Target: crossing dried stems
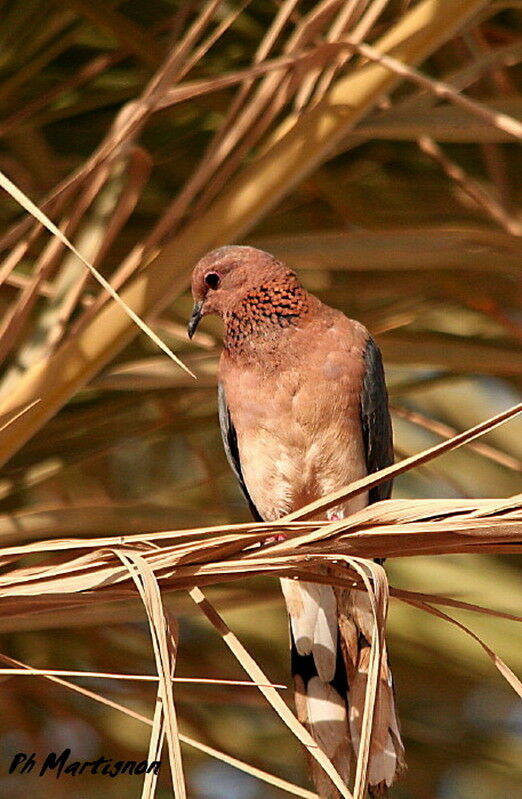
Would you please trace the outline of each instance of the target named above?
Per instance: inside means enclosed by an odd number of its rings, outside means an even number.
[[[9,42],[0,93],[4,108],[0,160],[4,232],[1,239],[0,414],[0,521],[3,607],[0,628],[22,635],[47,623],[110,622],[113,602],[131,619],[139,596],[146,616],[154,666],[157,689],[154,718],[55,673],[30,672],[44,699],[50,681],[151,726],[149,758],[155,759],[166,741],[174,795],[185,796],[180,741],[300,797],[312,792],[178,729],[189,710],[172,700],[180,649],[175,612],[204,614],[248,675],[249,687],[221,684],[225,703],[244,690],[259,692],[300,741],[312,745],[265,669],[223,619],[206,593],[220,588],[233,606],[243,581],[242,602],[255,601],[257,581],[282,575],[322,580],[327,565],[332,581],[371,593],[377,623],[365,727],[352,795],[361,797],[371,732],[372,700],[384,636],[388,598],[476,635],[451,613],[469,609],[481,618],[520,621],[516,613],[465,601],[452,594],[394,586],[370,559],[383,556],[393,563],[419,556],[477,554],[491,565],[521,550],[519,417],[515,405],[520,395],[520,188],[513,178],[520,166],[520,17],[515,2],[428,0],[398,4],[379,0],[326,0],[313,6],[290,0],[266,8],[255,0],[228,8],[218,0],[158,9],[151,19],[79,0],[67,9],[55,6],[34,18],[30,33],[24,8],[10,8],[2,24]],[[185,336],[188,276],[195,259],[214,245],[248,239],[295,265],[310,288],[375,330],[384,353],[395,412],[398,498],[334,524],[316,520],[338,494],[276,525],[235,524],[241,512],[223,478],[215,437],[213,401],[219,330],[202,331],[190,345]],[[480,635],[478,642],[516,692],[521,683]],[[3,661],[18,669],[32,666],[6,652]],[[153,797],[157,782],[148,774],[142,795]],[[277,545],[259,545],[278,531],[288,537]],[[343,497],[367,489],[369,481],[346,488]],[[337,779],[324,755],[312,747],[312,754]],[[423,487],[436,494],[450,499],[422,499]],[[107,667],[90,671],[115,676]]]

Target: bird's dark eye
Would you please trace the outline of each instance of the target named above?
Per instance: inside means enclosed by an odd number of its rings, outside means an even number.
[[[217,289],[221,281],[221,276],[216,272],[211,271],[206,274],[204,278],[204,281],[207,287],[211,289]]]

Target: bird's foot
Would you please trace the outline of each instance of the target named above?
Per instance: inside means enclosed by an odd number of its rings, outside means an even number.
[[[283,534],[276,534],[278,535],[267,537],[263,542],[264,545],[281,542],[287,539],[287,535]]]
[[[339,521],[343,519],[344,515],[342,511],[338,511],[332,510],[331,511],[327,511],[327,517],[329,521]]]

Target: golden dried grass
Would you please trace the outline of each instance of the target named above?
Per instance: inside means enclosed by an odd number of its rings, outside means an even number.
[[[320,4],[303,15],[296,0],[282,2],[248,67],[221,69],[220,74],[192,79],[214,45],[236,21],[244,6],[219,18],[220,0],[210,0],[193,18],[178,9],[171,30],[185,31],[167,48],[156,48],[156,29],[146,30],[101,4],[74,3],[117,39],[118,50],[87,65],[63,85],[74,88],[132,52],[154,74],[137,97],[134,92],[92,155],[54,187],[38,207],[6,176],[1,184],[33,215],[11,226],[0,245],[13,248],[0,267],[0,280],[9,291],[0,347],[12,367],[4,378],[1,408],[0,458],[4,462],[19,452],[29,473],[33,462],[24,444],[114,357],[141,327],[169,356],[179,360],[142,318],[155,316],[186,288],[190,265],[206,248],[244,235],[331,154],[345,152],[371,137],[414,139],[505,233],[478,226],[449,230],[446,225],[346,232],[347,205],[325,172],[318,178],[322,193],[343,222],[339,231],[263,240],[298,266],[352,272],[379,273],[381,290],[397,296],[397,280],[429,295],[434,276],[463,266],[482,279],[482,290],[468,295],[466,281],[447,290],[453,300],[472,303],[507,332],[502,340],[403,330],[409,309],[385,307],[380,316],[384,354],[454,370],[520,376],[519,329],[505,308],[513,302],[520,261],[518,217],[496,184],[497,196],[485,190],[427,137],[494,146],[522,133],[513,114],[520,110],[520,98],[506,91],[506,69],[520,58],[519,43],[481,49],[480,28],[469,29],[477,12],[494,13],[482,0],[423,0],[394,15],[384,35],[378,23],[388,4],[380,0],[346,5],[337,0]],[[502,660],[471,630],[438,607],[456,608],[518,621],[520,617],[447,597],[389,588],[383,569],[370,560],[451,553],[517,553],[522,547],[522,499],[395,500],[373,506],[342,522],[305,521],[343,499],[472,441],[521,411],[518,406],[272,524],[221,525],[155,532],[153,518],[145,516],[149,532],[93,537],[86,518],[68,522],[75,538],[61,524],[69,508],[66,503],[33,529],[45,537],[64,529],[63,537],[27,543],[28,532],[14,512],[3,515],[13,543],[0,549],[2,615],[23,620],[51,611],[84,608],[139,595],[148,618],[159,688],[153,719],[63,679],[55,670],[36,670],[3,656],[38,679],[51,680],[151,725],[149,759],[157,759],[166,740],[174,794],[183,798],[186,793],[179,745],[182,741],[291,793],[311,799],[312,793],[179,733],[173,690],[177,648],[175,626],[163,605],[161,591],[187,591],[224,640],[263,696],[327,771],[344,796],[363,798],[379,662],[383,650],[388,594],[459,627],[479,643],[517,693],[521,684]],[[265,574],[323,581],[325,563],[337,584],[368,591],[376,621],[361,740],[352,795],[283,701],[274,686],[202,592],[200,588]],[[238,85],[202,156],[166,210],[105,277],[105,260],[142,194],[151,166],[147,152],[135,143],[154,115],[196,98],[200,100]],[[91,384],[94,390],[184,388],[190,381],[158,360],[146,359],[118,364]],[[415,68],[463,30],[478,45],[465,65],[434,80]],[[69,45],[67,35],[57,42],[46,32],[42,53],[35,48],[26,67],[2,87],[6,99]],[[3,132],[16,131],[17,125],[38,122],[56,93],[51,91],[8,116]],[[183,358],[210,385],[213,381],[214,337],[200,340],[206,351]],[[493,100],[461,94],[486,73],[501,86]],[[93,529],[120,529],[115,506],[107,502],[104,528],[102,506],[89,508]],[[520,461],[484,444],[480,453],[516,472]],[[84,265],[101,281],[104,291],[89,300]],[[165,330],[177,343],[180,323],[167,317]],[[16,477],[9,477],[3,496],[12,500],[17,490]],[[288,539],[270,547],[259,543],[280,531]],[[97,222],[102,188],[108,199],[102,226]],[[154,796],[155,779],[147,774],[142,796]],[[393,94],[405,84],[422,90],[404,97]],[[42,451],[52,455],[55,445],[51,434]],[[84,441],[95,438],[88,421]],[[66,20],[58,19],[53,30],[63,30]],[[44,226],[54,235],[44,243]],[[452,106],[435,107],[440,98]],[[29,474],[31,487],[41,478]]]

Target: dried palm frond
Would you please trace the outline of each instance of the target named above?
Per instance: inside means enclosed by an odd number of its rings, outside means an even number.
[[[0,356],[5,366],[0,381],[0,555],[1,629],[10,633],[5,663],[19,669],[32,665],[31,678],[12,674],[0,700],[1,715],[32,736],[40,718],[84,719],[102,740],[127,749],[130,726],[152,727],[150,738],[139,732],[129,749],[157,757],[166,739],[175,795],[184,796],[184,772],[197,773],[201,763],[187,754],[181,766],[179,741],[259,778],[269,785],[309,799],[314,795],[294,783],[298,760],[290,739],[309,741],[280,696],[284,633],[272,578],[282,575],[322,581],[325,562],[339,584],[369,591],[377,624],[366,702],[364,732],[353,793],[362,797],[388,594],[393,598],[387,648],[393,649],[411,754],[408,790],[435,793],[446,762],[461,770],[469,757],[490,795],[512,792],[507,776],[492,776],[499,751],[515,775],[520,757],[489,721],[490,746],[485,756],[462,709],[483,683],[477,641],[517,692],[520,684],[496,651],[519,663],[506,626],[522,616],[511,601],[516,591],[515,554],[521,549],[520,418],[500,411],[520,401],[520,266],[520,132],[520,14],[516,4],[466,0],[280,2],[113,4],[77,0],[68,8],[35,0],[28,4],[4,4],[0,36],[5,44],[0,70],[2,199]],[[188,274],[195,259],[213,245],[246,238],[299,268],[308,287],[376,331],[384,354],[395,412],[397,498],[333,525],[294,517],[273,525],[237,524],[245,512],[226,477],[217,439],[213,393],[219,335],[217,326],[185,340]],[[216,657],[228,683],[238,678],[236,659],[258,686],[190,686],[178,680],[179,673],[207,681]],[[268,748],[254,721],[267,699],[296,736],[269,729],[277,744]],[[124,680],[129,701],[115,694],[113,675],[157,671],[153,696],[145,682]],[[441,715],[460,723],[442,759],[432,721]],[[202,610],[230,647],[230,663],[214,653],[221,642],[195,621]],[[103,689],[74,685],[59,672],[106,675]],[[446,711],[428,713],[430,728],[419,728],[417,707],[447,697]],[[456,554],[468,567],[465,597],[451,565]],[[245,734],[233,716],[234,702],[252,709]],[[393,586],[368,558],[388,557]],[[183,363],[199,382],[156,351],[157,345]],[[287,536],[279,545],[259,545],[277,531]],[[324,510],[339,497],[327,497],[304,514]],[[158,787],[148,774],[142,793],[151,797]],[[139,615],[139,601],[146,614],[143,628],[127,623]],[[471,629],[457,614],[475,613]],[[92,708],[102,702],[107,727]],[[368,481],[346,488],[351,493],[367,489]],[[259,605],[264,626],[251,624]],[[183,619],[179,645],[174,617]]]

